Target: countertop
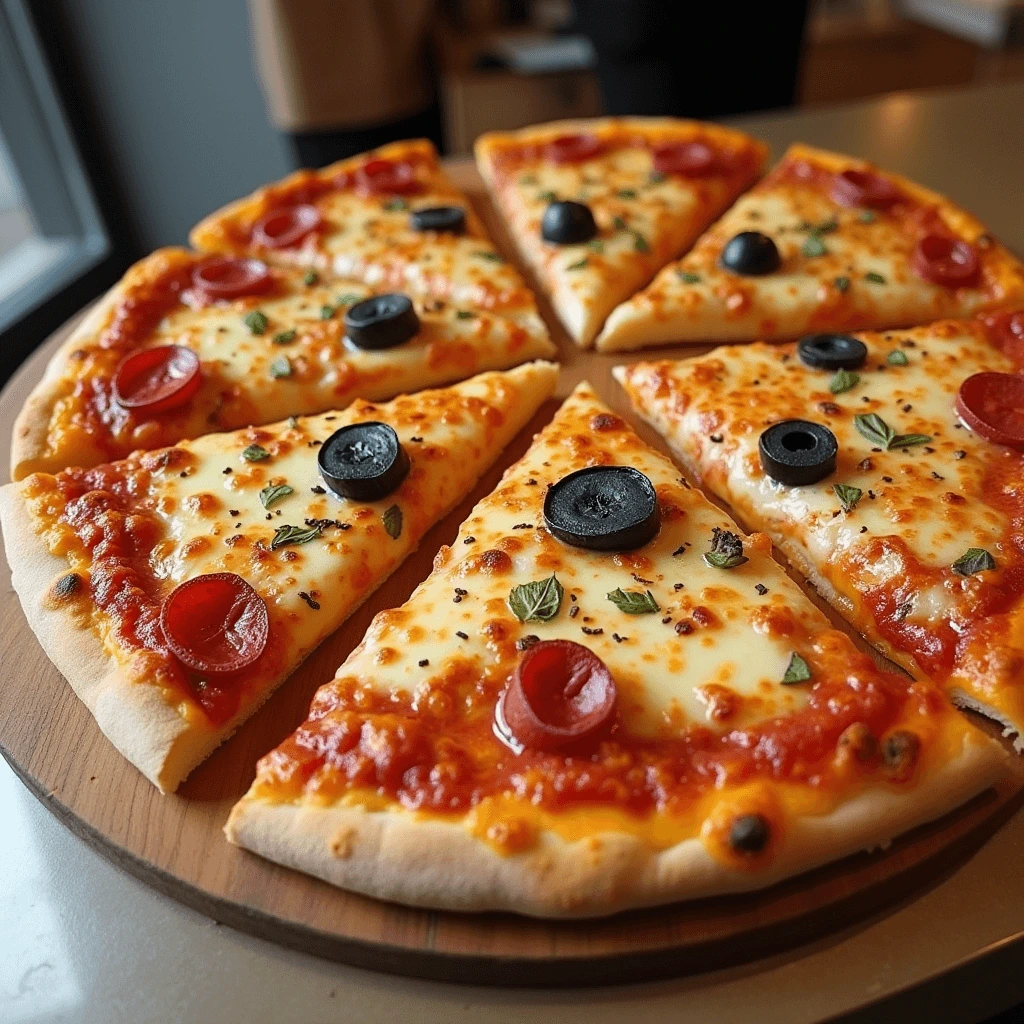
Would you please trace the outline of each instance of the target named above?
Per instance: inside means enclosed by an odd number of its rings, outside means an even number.
[[[405,980],[327,963],[233,931],[172,902],[111,865],[60,826],[0,761],[0,1022],[56,1022],[164,1022],[413,1021],[417,1024],[510,1021],[603,1024],[641,1013],[646,1022],[748,1022],[754,1004],[759,1023],[908,1019],[965,1024],[1024,1000],[1024,920],[1000,892],[1020,881],[996,878],[995,865],[1024,862],[1024,811],[1018,813],[977,853],[931,889],[877,917],[819,943],[738,968],[667,983],[566,992],[481,989]],[[1024,84],[936,94],[903,94],[839,108],[760,116],[734,122],[770,141],[776,153],[794,139],[862,155],[938,189],[979,215],[1008,246],[1024,254]]]

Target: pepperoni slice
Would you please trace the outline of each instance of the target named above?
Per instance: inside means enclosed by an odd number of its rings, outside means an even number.
[[[545,145],[543,152],[546,159],[558,164],[583,162],[600,154],[605,148],[604,143],[594,135],[588,134],[571,134],[556,137]]]
[[[267,606],[261,596],[241,577],[233,573],[222,572],[199,576],[178,586],[165,598],[161,607],[160,622],[169,647],[186,666],[198,672],[224,673],[244,668],[257,660],[267,645],[269,627]]]
[[[356,189],[364,194],[410,194],[418,191],[419,187],[412,164],[405,162],[394,162],[384,159],[373,159],[362,165],[355,172]]]
[[[301,204],[275,210],[263,217],[253,228],[252,236],[254,243],[273,249],[279,249],[292,247],[322,225],[322,218],[317,208],[309,204]]]
[[[617,695],[615,683],[606,665],[589,649],[572,641],[553,640],[536,643],[523,655],[496,709],[496,717],[500,730],[502,722],[513,740],[525,747],[549,752],[577,746],[598,736],[609,726],[614,715]]]
[[[968,427],[990,442],[1024,450],[1024,376],[997,372],[981,372],[968,377],[961,385],[956,400],[956,410],[959,416]]]
[[[261,260],[253,259],[218,258],[204,263],[194,269],[192,279],[194,286],[211,298],[229,299],[247,295],[263,293],[273,283],[268,267]]]
[[[658,146],[653,152],[653,167],[655,171],[665,174],[676,174],[689,177],[698,177],[707,176],[723,170],[719,153],[706,143],[696,140],[674,143]]]
[[[146,349],[129,355],[120,363],[114,375],[113,396],[117,404],[127,409],[139,409],[151,414],[160,413],[180,407],[192,399],[201,385],[200,361],[194,350],[178,345],[168,345]]]
[[[895,184],[881,175],[868,171],[849,169],[833,176],[831,191],[832,198],[843,206],[852,207],[868,207],[878,209],[888,208],[901,198],[901,193]]]
[[[1018,363],[1024,365],[1024,311],[1017,311],[984,318],[986,325],[995,344],[1004,352]]]
[[[974,249],[965,241],[942,234],[926,234],[917,244],[912,257],[912,265],[919,276],[935,284],[953,288],[973,285],[977,281],[980,269],[980,262]]]

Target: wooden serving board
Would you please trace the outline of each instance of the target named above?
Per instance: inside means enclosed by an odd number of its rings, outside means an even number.
[[[467,915],[416,910],[352,895],[228,845],[221,830],[232,804],[248,789],[257,760],[302,722],[313,694],[359,642],[376,611],[402,603],[429,572],[437,548],[452,541],[473,504],[495,486],[504,468],[520,457],[557,405],[545,406],[458,509],[427,534],[420,548],[341,629],[328,639],[247,724],[191,776],[175,795],[163,796],[114,750],[38,645],[27,624],[5,571],[0,594],[0,750],[24,782],[68,827],[111,860],[163,892],[229,925],[321,956],[389,972],[454,981],[510,985],[607,984],[707,970],[778,952],[879,912],[952,872],[1024,802],[1024,781],[1019,770],[1002,785],[958,811],[895,842],[885,853],[860,854],[759,893],[699,901],[588,922],[545,922],[501,914]],[[609,374],[618,359],[576,350],[544,307],[544,312],[562,351],[559,400],[587,378],[610,405],[634,423],[626,399]],[[71,329],[68,324],[20,369],[0,398],[0,432],[4,461],[14,418],[53,350]],[[506,252],[512,252],[471,163],[461,162],[450,167]],[[641,426],[643,437],[664,450],[655,433]],[[667,352],[680,355],[706,351],[692,346]]]

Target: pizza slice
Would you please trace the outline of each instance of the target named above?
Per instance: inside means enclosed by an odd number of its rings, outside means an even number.
[[[955,701],[998,720],[1024,745],[1024,430],[1020,416],[1024,405],[1024,313],[1008,313],[979,320],[948,321],[906,331],[810,335],[796,344],[723,347],[694,360],[644,363],[615,371],[639,413],[664,434],[689,471],[727,503],[747,526],[767,532],[785,555],[863,635],[909,671],[947,685]]]
[[[414,549],[426,531],[471,489],[478,477],[553,391],[558,368],[538,361],[507,372],[483,374],[450,388],[407,395],[380,406],[360,401],[345,410],[200,438],[89,469],[36,474],[0,489],[0,515],[15,591],[39,641],[117,749],[162,791],[171,791],[250,715],[326,636],[335,630]]]
[[[316,171],[301,170],[211,214],[192,230],[189,241],[200,251],[257,257],[267,262],[293,265],[344,278],[355,278],[386,290],[399,290],[513,318],[532,335],[545,338],[547,332],[537,313],[534,297],[516,270],[497,252],[467,198],[443,172],[434,146],[428,140],[411,140],[392,144]]]
[[[765,535],[745,536],[663,456],[652,451],[583,384],[491,494],[480,502],[405,606],[380,613],[333,680],[318,691],[305,724],[260,762],[252,788],[233,810],[225,829],[230,840],[266,857],[362,893],[417,905],[465,910],[503,909],[541,916],[593,916],[635,906],[763,887],[781,878],[877,844],[948,811],[989,785],[1006,767],[1003,746],[974,728],[933,686],[883,671],[830,623],[773,559]]]
[[[504,215],[521,256],[532,269],[573,341],[589,348],[611,310],[650,280],[660,267],[690,247],[703,230],[759,176],[767,154],[765,145],[739,132],[710,124],[672,119],[630,118],[556,122],[509,133],[488,133],[476,140],[477,165]]]
[[[981,309],[1024,300],[1024,266],[993,238],[981,222],[937,193],[858,159],[794,144],[768,176],[742,198],[679,261],[663,269],[652,284],[613,312],[596,344],[602,352],[635,349],[656,343],[794,338],[807,332],[912,326],[946,317],[967,316]]]
[[[12,476],[16,481],[33,472],[96,464],[206,433],[341,408],[356,398],[379,400],[555,353],[547,336],[530,333],[513,319],[435,298],[416,298],[351,281],[323,278],[315,272],[267,264],[254,258],[212,257],[180,249],[162,249],[140,262],[101,300],[54,356],[18,418],[12,438]]]

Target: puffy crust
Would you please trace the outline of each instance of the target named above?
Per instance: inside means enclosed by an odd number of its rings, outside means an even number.
[[[1006,769],[1006,754],[997,742],[970,730],[953,756],[907,789],[881,788],[867,790],[824,815],[801,817],[788,821],[773,860],[767,868],[747,871],[725,866],[713,858],[699,838],[688,839],[659,852],[635,837],[608,832],[569,843],[549,833],[530,851],[503,857],[459,824],[399,810],[371,811],[350,807],[268,802],[248,795],[234,807],[224,830],[229,840],[270,859],[360,893],[422,907],[468,911],[509,910],[536,917],[590,918],[636,907],[765,888],[785,878],[864,849],[876,848],[914,827],[937,818],[990,786]]]

